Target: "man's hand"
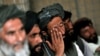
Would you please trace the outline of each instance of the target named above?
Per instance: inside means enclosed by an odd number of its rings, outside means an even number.
[[[63,38],[61,32],[59,32],[57,28],[53,28],[51,31],[51,36],[52,44],[48,41],[46,41],[51,49],[55,52],[56,56],[63,56],[64,54],[64,43]]]

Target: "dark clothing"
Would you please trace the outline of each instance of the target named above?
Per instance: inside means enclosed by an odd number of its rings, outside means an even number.
[[[30,47],[29,49],[30,51],[30,56],[55,56],[53,52],[52,50],[51,52],[51,50],[46,43],[42,43],[42,48],[40,52],[38,53],[34,51],[35,50]],[[45,46],[45,47],[44,48],[44,46]]]
[[[77,38],[76,44],[78,45],[83,54],[84,54],[84,44],[80,38]]]
[[[71,46],[74,46],[66,51],[65,52],[66,56],[78,56],[78,55],[75,45],[74,44]]]

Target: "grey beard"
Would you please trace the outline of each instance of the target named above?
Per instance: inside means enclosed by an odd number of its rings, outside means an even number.
[[[24,45],[23,43],[23,48],[22,48],[18,51],[16,52],[13,48],[12,46],[8,45],[5,41],[1,40],[0,41],[0,50],[1,54],[0,55],[2,54],[4,56],[29,56],[29,50],[27,41],[25,41]]]

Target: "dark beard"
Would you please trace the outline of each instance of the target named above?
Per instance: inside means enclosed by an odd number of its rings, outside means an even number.
[[[72,46],[73,44],[72,45],[73,40],[72,39],[72,35],[71,35],[66,31],[64,40],[65,50],[66,52],[66,50],[70,50],[70,48],[74,47]]]
[[[76,32],[75,34],[73,29],[69,29],[71,30],[66,30],[66,36],[69,36],[70,37],[72,42],[76,41],[77,39],[77,37]],[[72,30],[73,30],[73,31],[72,32]]]
[[[29,44],[30,56],[43,56],[43,54],[44,54],[42,49],[38,52],[35,51],[36,47],[38,47],[38,46],[37,44],[34,48],[30,45]]]
[[[97,33],[93,33],[96,35],[92,38],[94,39],[87,39],[83,37],[81,36],[84,40],[85,39],[85,41],[88,41],[86,42],[97,44],[98,40],[98,38]],[[91,38],[93,36],[88,37]]]

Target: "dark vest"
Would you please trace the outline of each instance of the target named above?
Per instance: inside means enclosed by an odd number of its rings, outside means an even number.
[[[72,45],[74,46],[66,51],[65,52],[66,56],[78,56],[77,50],[75,46],[76,45]]]

